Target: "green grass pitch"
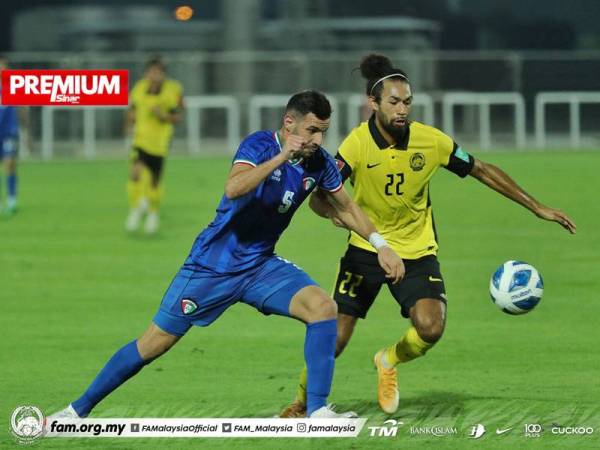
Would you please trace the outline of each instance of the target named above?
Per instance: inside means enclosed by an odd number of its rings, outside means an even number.
[[[441,248],[439,255],[449,297],[448,323],[444,338],[426,357],[398,368],[402,404],[395,418],[404,422],[395,438],[370,437],[366,427],[357,439],[308,440],[293,439],[41,439],[35,448],[294,448],[506,448],[598,448],[600,444],[600,315],[599,152],[484,152],[475,156],[499,165],[542,202],[565,210],[578,224],[578,235],[572,236],[554,223],[544,222],[470,178],[463,180],[441,169],[432,182],[432,199]],[[17,405],[32,404],[51,414],[78,396],[116,349],[141,333],[149,323],[170,280],[186,256],[196,234],[212,219],[228,169],[229,159],[171,159],[166,166],[166,193],[160,234],[154,237],[128,236],[123,230],[126,208],[124,183],[127,171],[125,161],[85,161],[29,162],[21,163],[21,210],[13,218],[0,220],[1,369],[0,374],[0,449],[17,446],[9,432],[9,416]],[[280,317],[265,317],[244,305],[235,305],[210,328],[194,328],[171,352],[152,364],[98,406],[93,417],[272,417],[294,396],[298,370],[303,366],[303,324]],[[377,349],[395,341],[408,326],[388,292],[383,289],[366,321],[361,321],[348,348],[337,362],[331,400],[344,410],[351,409],[370,419],[366,426],[380,426],[387,418],[377,407],[372,356]],[[314,216],[305,204],[278,245],[277,253],[301,266],[329,292],[339,258],[345,249],[345,232]],[[503,314],[490,302],[488,291],[489,276],[501,262],[515,258],[535,264],[545,279],[545,295],[536,310],[519,318]],[[554,436],[549,430],[551,424],[594,426],[592,436]],[[438,426],[457,427],[457,436],[436,437],[410,434],[410,427]],[[540,438],[525,438],[524,423],[541,423],[545,430]],[[477,442],[468,437],[471,425],[484,424],[489,431]],[[495,428],[515,428],[502,436],[495,436]]]

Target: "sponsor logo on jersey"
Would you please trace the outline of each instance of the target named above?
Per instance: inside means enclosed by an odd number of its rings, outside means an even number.
[[[282,173],[280,169],[275,169],[271,177],[272,180],[277,181],[281,181],[281,177]]]
[[[411,155],[409,162],[410,166],[413,171],[421,171],[425,165],[426,161],[425,162],[425,157],[423,153],[418,152]]]
[[[105,105],[124,106],[128,105],[128,70],[3,70],[1,75],[2,95],[2,104],[20,106],[74,105],[91,106]]]

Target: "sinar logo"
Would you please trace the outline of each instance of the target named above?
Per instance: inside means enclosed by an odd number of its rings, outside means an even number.
[[[375,437],[373,436],[384,437],[394,437],[397,435],[398,427],[404,424],[402,421],[398,421],[394,419],[389,419],[384,422],[382,426],[372,427],[368,427],[370,431],[370,436]]]

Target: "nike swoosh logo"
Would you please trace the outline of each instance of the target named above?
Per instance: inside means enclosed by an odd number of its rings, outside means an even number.
[[[374,164],[367,164],[367,169],[373,168],[378,166],[382,163],[378,163]]]
[[[508,428],[506,429],[502,429],[504,430],[498,429],[496,429],[496,434],[499,435],[503,434],[511,430],[512,430],[512,428]]]
[[[434,278],[433,276],[429,276],[429,281],[434,282],[442,282],[443,280],[439,278]]]

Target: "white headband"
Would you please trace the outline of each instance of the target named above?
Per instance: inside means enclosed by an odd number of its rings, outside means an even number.
[[[399,77],[403,78],[406,82],[409,82],[408,78],[404,75],[400,73],[394,73],[389,75],[388,75],[381,78],[376,81],[373,85],[370,90],[370,94],[368,95],[372,96],[373,88],[374,90],[375,86],[386,79],[393,77]]]

